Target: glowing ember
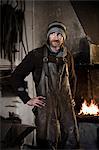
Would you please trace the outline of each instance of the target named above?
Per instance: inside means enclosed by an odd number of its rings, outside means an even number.
[[[97,104],[96,104],[94,99],[92,99],[90,104],[88,105],[87,101],[85,99],[84,102],[82,105],[82,107],[79,113],[78,114],[78,115],[82,114],[87,115],[92,115],[97,116],[95,115],[99,116],[99,109]]]

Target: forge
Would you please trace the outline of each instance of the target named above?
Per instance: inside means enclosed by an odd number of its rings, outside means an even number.
[[[99,104],[97,103],[96,103],[95,99],[92,99],[88,101],[84,99],[84,101],[81,105],[81,107],[79,113],[76,114],[77,118],[79,130],[80,138],[80,147],[86,149],[93,149],[98,150],[99,148],[99,106],[98,106]]]
[[[99,148],[99,58],[98,54],[96,55],[99,51],[99,47],[98,45],[94,45],[88,41],[87,37],[86,39],[82,39],[79,46],[80,52],[78,56],[76,54],[75,61],[75,66],[77,78],[77,87],[75,99],[76,103],[75,109],[79,128],[80,138],[80,147],[83,149],[87,150],[91,149],[98,150]],[[97,56],[97,59],[96,57]]]

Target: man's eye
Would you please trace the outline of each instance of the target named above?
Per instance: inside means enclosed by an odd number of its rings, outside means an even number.
[[[63,36],[59,33],[57,33],[57,36]]]
[[[57,32],[57,36],[62,34],[58,33]]]
[[[53,36],[55,35],[55,32],[54,32],[49,35]]]

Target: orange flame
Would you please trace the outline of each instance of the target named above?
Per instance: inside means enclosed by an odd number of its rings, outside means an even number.
[[[98,106],[93,98],[92,100],[91,98],[91,103],[88,105],[87,101],[85,99],[84,101],[81,108],[80,113],[79,111],[78,115],[82,114],[86,115],[90,115],[99,116],[99,110]]]

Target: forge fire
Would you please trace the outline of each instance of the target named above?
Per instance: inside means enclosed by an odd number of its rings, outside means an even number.
[[[95,99],[91,99],[90,102],[90,104],[85,98],[84,101],[82,104],[82,106],[79,113],[77,114],[79,115],[83,114],[81,115],[88,115],[99,116],[99,104],[95,102],[97,101]]]

